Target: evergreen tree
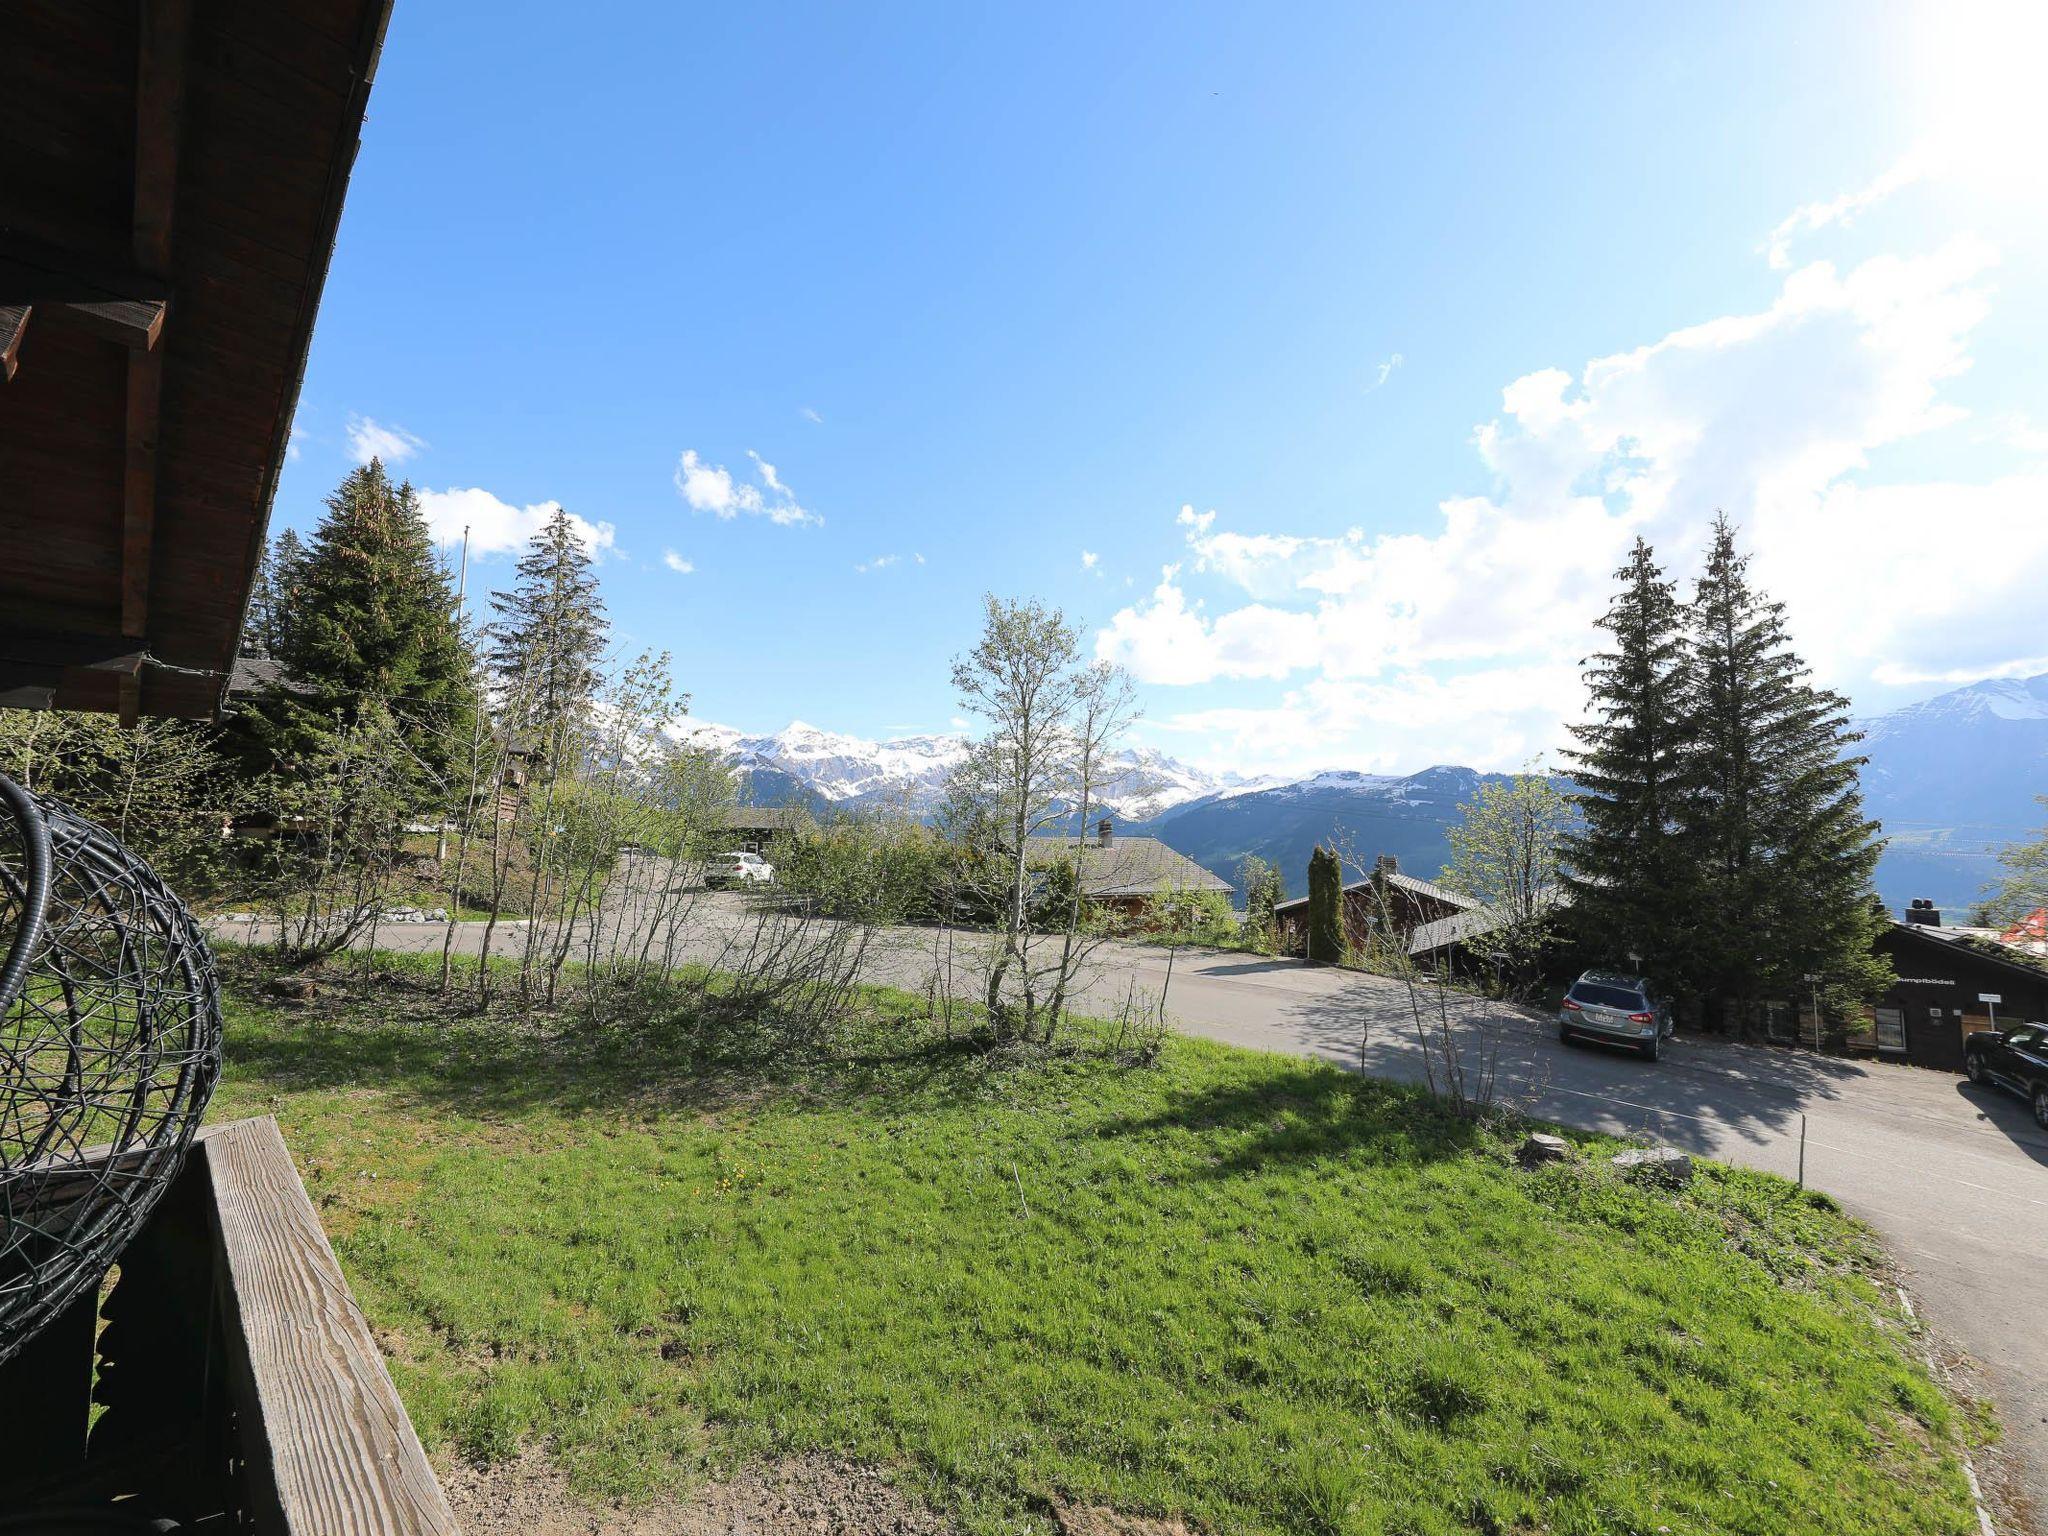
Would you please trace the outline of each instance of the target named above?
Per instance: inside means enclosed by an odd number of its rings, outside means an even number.
[[[1812,685],[1808,667],[1791,648],[1781,606],[1751,586],[1729,522],[1717,518],[1712,547],[1688,615],[1695,669],[1678,830],[1700,884],[1693,938],[1695,981],[1710,1003],[1736,1005],[1804,994],[1813,975],[1841,1008],[1882,988],[1886,967],[1870,952],[1876,925],[1870,885],[1879,853],[1878,828],[1862,811],[1857,771],[1866,759],[1848,754],[1861,735],[1850,728],[1847,700]]]
[[[1307,959],[1338,964],[1344,959],[1346,947],[1343,907],[1341,864],[1335,852],[1318,844],[1311,856],[1308,873],[1308,919],[1306,941]]]
[[[1689,653],[1676,591],[1641,538],[1615,576],[1621,587],[1600,623],[1611,645],[1586,663],[1591,703],[1587,721],[1573,729],[1579,746],[1565,754],[1580,825],[1564,838],[1562,879],[1584,947],[1613,965],[1653,968],[1661,985],[1683,990],[1691,980],[1688,942],[1695,894],[1676,831],[1692,680]]]
[[[498,686],[504,724],[526,740],[522,745],[553,773],[573,762],[586,741],[610,625],[591,561],[568,514],[559,507],[532,540],[516,568],[513,587],[490,596],[494,619],[487,632],[487,663]]]
[[[285,629],[296,606],[299,570],[304,558],[304,546],[294,531],[288,528],[269,541],[257,567],[245,615],[240,655],[274,659],[285,649]]]
[[[399,745],[411,760],[411,781],[423,789],[446,772],[454,748],[466,738],[473,699],[468,652],[455,615],[453,595],[410,484],[393,485],[378,460],[349,473],[327,502],[325,515],[309,547],[297,554],[279,540],[277,657],[288,675],[288,686],[262,704],[272,748],[289,756],[306,752],[329,733],[354,727],[365,707],[388,709]]]

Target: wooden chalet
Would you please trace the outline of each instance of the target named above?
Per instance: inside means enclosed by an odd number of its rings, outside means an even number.
[[[1406,947],[1416,931],[1477,908],[1478,902],[1433,882],[1402,873],[1397,856],[1381,854],[1368,878],[1344,884],[1342,895],[1343,919],[1348,942],[1355,948],[1362,948],[1377,935]],[[1304,896],[1275,905],[1274,912],[1282,954],[1306,954],[1308,898]]]
[[[1112,817],[1101,817],[1091,838],[1044,833],[1034,840],[1045,845],[1047,858],[1070,859],[1077,868],[1082,895],[1093,908],[1130,918],[1142,918],[1159,902],[1187,895],[1221,895],[1227,899],[1233,890],[1229,883],[1156,838],[1127,836],[1116,831]]]
[[[7,0],[0,8],[0,705],[212,718],[227,687],[388,15],[389,0]],[[100,1293],[87,1291],[0,1368],[0,1526],[23,1531],[223,1530],[285,1536],[454,1532],[455,1523],[273,1122],[209,1126]]]

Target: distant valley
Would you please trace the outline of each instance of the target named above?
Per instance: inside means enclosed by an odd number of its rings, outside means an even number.
[[[1976,683],[1865,721],[1864,798],[1890,839],[1878,872],[1879,891],[1891,907],[1922,896],[1959,913],[1997,876],[1997,850],[2048,822],[2034,796],[2048,792],[2048,676]],[[1328,770],[1284,781],[1210,773],[1148,748],[1120,753],[1104,807],[1128,832],[1155,836],[1228,880],[1247,852],[1279,864],[1292,894],[1301,894],[1310,851],[1333,836],[1344,853],[1363,860],[1391,853],[1412,873],[1433,877],[1449,857],[1447,830],[1480,784],[1504,777],[1446,764],[1403,776]],[[671,742],[719,752],[740,772],[744,797],[758,804],[804,804],[817,813],[891,805],[922,816],[937,807],[947,775],[967,750],[962,736],[935,733],[877,742],[797,723],[770,735],[748,735],[724,726],[686,720],[666,734]]]

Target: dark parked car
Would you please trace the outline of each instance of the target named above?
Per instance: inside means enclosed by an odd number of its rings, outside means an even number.
[[[1663,1041],[1674,1033],[1669,1005],[1655,996],[1646,978],[1595,969],[1583,973],[1564,994],[1558,1017],[1560,1039],[1568,1043],[1577,1038],[1597,1039],[1634,1046],[1652,1061],[1659,1059]]]
[[[2048,1130],[2048,1028],[2032,1024],[2000,1032],[1976,1031],[1965,1037],[1965,1063],[1968,1076],[1977,1084],[2004,1086],[2028,1101],[2037,1124]]]

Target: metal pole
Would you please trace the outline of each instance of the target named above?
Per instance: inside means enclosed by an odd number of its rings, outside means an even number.
[[[1804,1174],[1807,1120],[1806,1114],[1801,1113],[1801,1131],[1799,1149],[1798,1176],[1798,1185],[1803,1191],[1804,1185]]]
[[[457,604],[459,613],[466,598],[466,574],[470,532],[470,526],[466,524],[463,533],[463,540],[458,583],[458,595]]]

